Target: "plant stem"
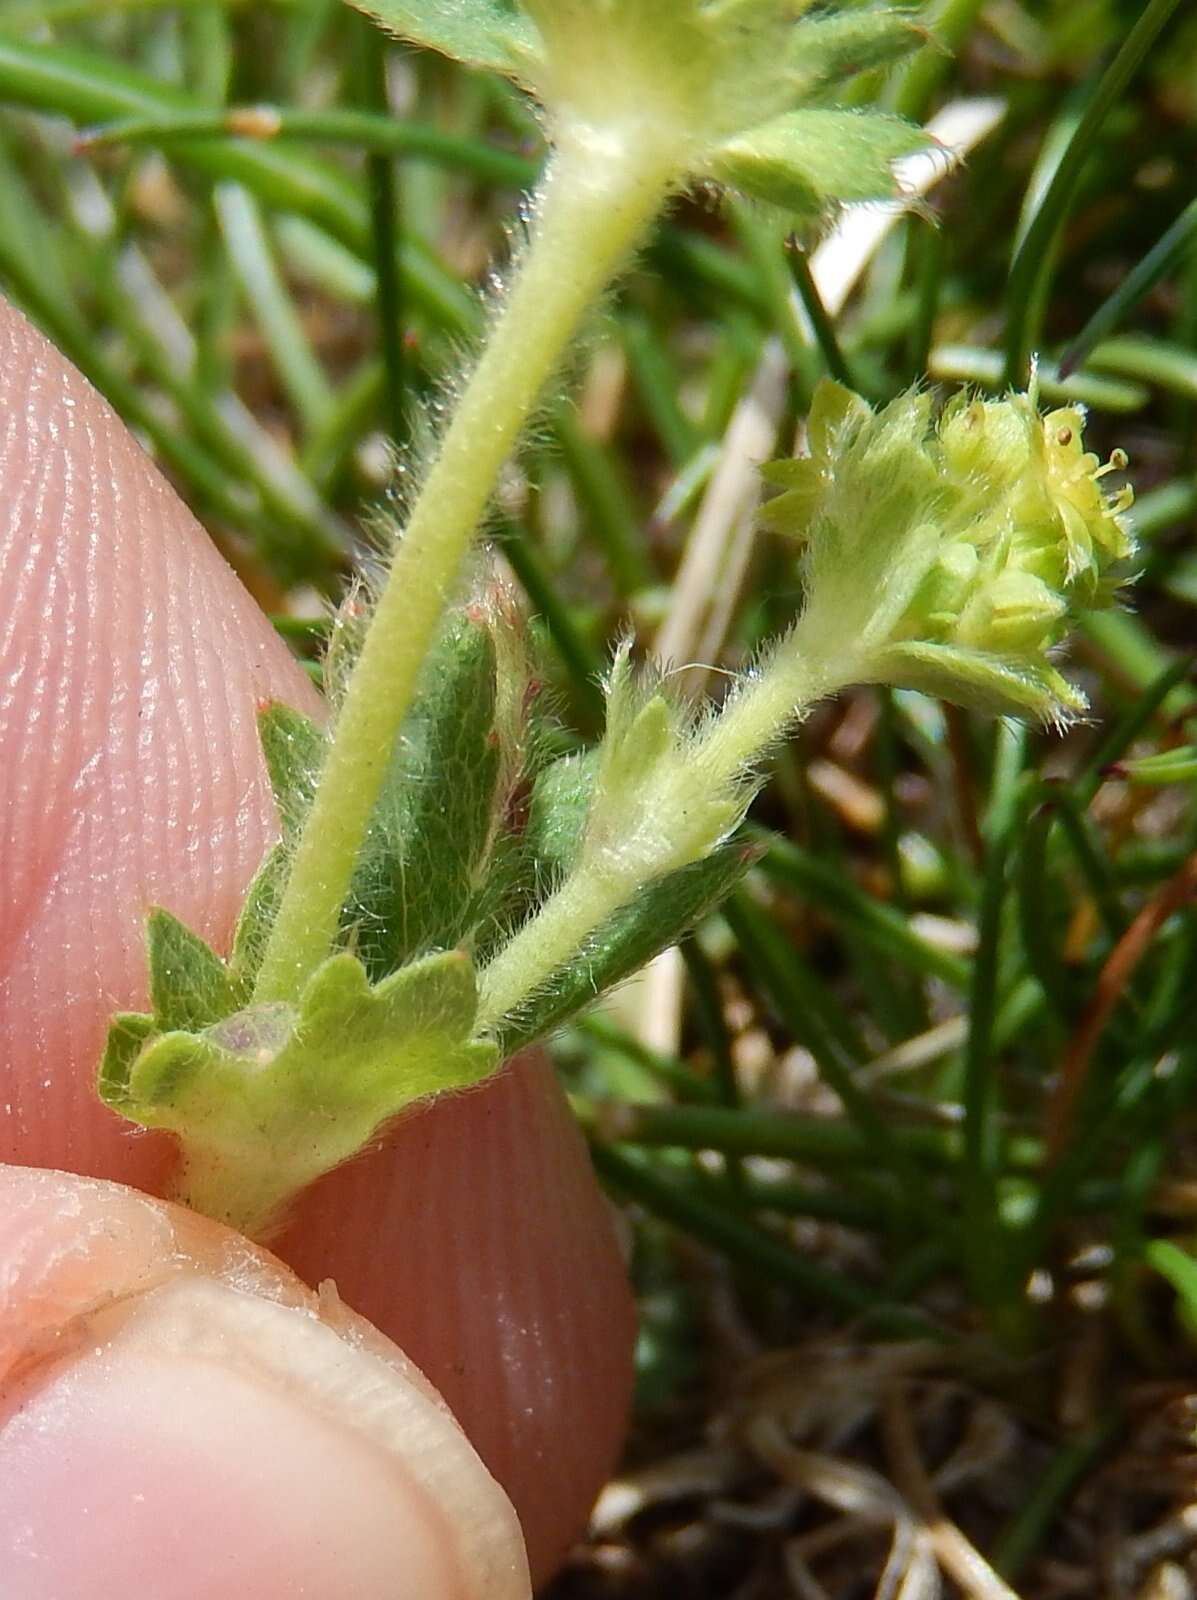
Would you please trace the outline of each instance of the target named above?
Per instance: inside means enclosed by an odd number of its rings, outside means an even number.
[[[577,326],[647,228],[666,195],[674,166],[667,149],[627,146],[580,130],[560,143],[542,187],[531,240],[427,475],[403,535],[344,701],[318,789],[295,853],[288,884],[269,941],[255,993],[256,1001],[291,1000],[331,949],[362,841],[391,757],[394,741],[412,701],[418,674],[502,467]]]
[[[807,647],[805,640],[802,619],[756,675],[748,679],[695,745],[696,767],[711,786],[731,783],[750,766],[817,701],[851,683],[868,681],[868,669],[857,658],[829,652],[824,645]]]
[[[671,789],[656,797],[647,784],[637,801],[651,815],[661,848],[660,863],[646,867],[634,852],[585,851],[576,868],[479,975],[479,1030],[491,1029],[518,1009],[607,919],[631,901],[645,884],[679,864],[670,854],[684,828],[685,816]],[[697,812],[703,799],[727,794],[807,705],[857,678],[857,663],[845,657],[829,659],[801,649],[801,622],[758,676],[748,681],[694,741],[686,764],[694,783],[684,799]]]

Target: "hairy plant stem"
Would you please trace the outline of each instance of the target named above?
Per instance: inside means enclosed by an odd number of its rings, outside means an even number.
[[[332,948],[362,842],[424,661],[498,477],[573,333],[645,232],[666,197],[676,166],[671,149],[650,139],[624,140],[611,130],[565,129],[538,195],[531,237],[412,510],[341,709],[323,772],[296,851],[255,989],[255,1001],[293,1000]]]
[[[516,935],[479,974],[479,1031],[495,1028],[541,988],[553,973],[585,945],[585,940],[655,878],[686,863],[670,854],[685,826],[685,814],[670,818],[671,796],[657,797],[648,786],[636,796],[638,808],[650,813],[662,846],[659,860],[647,868],[638,854],[631,868],[618,850],[584,850],[577,866]],[[686,771],[693,776],[684,801],[695,806],[734,790],[756,762],[814,701],[863,676],[860,662],[846,653],[833,658],[803,651],[801,621],[757,675],[742,686],[724,708],[696,738],[687,756]]]
[[[244,1151],[233,1154],[187,1140],[184,1163],[172,1186],[168,1197],[192,1210],[225,1224],[258,1243],[264,1243],[279,1232],[288,1202],[312,1181],[311,1170],[294,1171],[287,1164],[264,1159],[261,1151]]]

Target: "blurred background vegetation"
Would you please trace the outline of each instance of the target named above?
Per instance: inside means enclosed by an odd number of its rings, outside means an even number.
[[[1142,553],[1132,608],[1086,619],[1070,653],[1094,718],[1062,735],[975,719],[914,694],[861,691],[820,709],[782,756],[754,815],[767,847],[732,905],[555,1047],[605,1182],[628,1207],[643,1316],[638,1419],[624,1475],[601,1500],[593,1533],[553,1592],[584,1597],[1127,1596],[1171,1600],[1197,1595],[1197,1498],[1190,1441],[1197,1410],[1197,1117],[1197,698],[1190,670],[1197,602],[1197,13],[1171,0],[945,0],[918,11],[940,40],[864,92],[970,146],[965,162],[939,161],[921,205],[902,216],[851,212],[825,240],[787,240],[786,220],[703,192],[679,202],[611,303],[502,493],[492,537],[528,597],[567,740],[595,734],[609,643],[626,626],[674,661],[735,667],[792,615],[800,597],[785,544],[753,535],[757,461],[792,450],[815,380],[828,369],[879,401],[912,381],[1001,391],[1039,351],[1042,396],[1087,404],[1092,449],[1128,451]],[[135,429],[314,674],[327,611],[389,497],[402,496],[404,445],[437,415],[543,149],[535,119],[507,86],[391,44],[339,0],[3,0],[0,4],[0,284],[77,363]]]

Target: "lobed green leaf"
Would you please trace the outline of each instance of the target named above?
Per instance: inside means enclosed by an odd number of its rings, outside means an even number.
[[[812,17],[793,33],[793,64],[804,95],[811,96],[832,85],[838,85],[862,73],[891,66],[928,42],[928,35],[909,12],[897,9],[850,12]]]
[[[472,964],[461,952],[444,952],[407,966],[373,988],[361,963],[345,952],[329,958],[312,977],[297,1007],[279,1003],[248,1007],[203,1030],[157,1032],[154,1019],[127,1014],[114,1020],[101,1069],[98,1091],[106,1104],[142,1126],[172,1130],[184,1141],[183,1197],[199,1209],[260,1235],[291,1196],[362,1149],[384,1123],[423,1097],[479,1082],[499,1065],[497,1046],[472,1039],[477,1002]]]
[[[932,141],[925,132],[900,118],[872,112],[815,108],[791,111],[741,133],[718,148],[709,165],[712,175],[749,195],[809,218],[821,217],[833,203],[897,198],[900,192],[892,167],[898,159],[928,147]]]
[[[418,697],[400,735],[354,885],[346,918],[357,925],[358,946],[373,977],[388,973],[415,954],[452,946],[467,938],[485,888],[488,864],[502,829],[500,783],[504,754],[496,727],[498,707],[495,645],[486,620],[463,613],[451,618],[423,671]]]
[[[328,741],[321,729],[307,717],[280,702],[272,702],[258,712],[258,731],[283,836],[288,842],[298,834],[316,788]]]
[[[147,921],[147,944],[151,1000],[156,1026],[164,1030],[205,1028],[236,1009],[245,1000],[224,962],[204,940],[163,908],[154,908]]]
[[[518,8],[501,0],[368,0],[359,7],[389,30],[410,42],[437,52],[466,65],[522,78],[539,54],[536,30]]]

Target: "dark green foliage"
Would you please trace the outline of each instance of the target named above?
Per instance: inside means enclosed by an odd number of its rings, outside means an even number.
[[[235,1010],[244,998],[238,985],[232,981],[225,965],[203,940],[172,915],[158,907],[149,915],[147,929],[151,1005],[158,1026],[164,1029],[203,1029]]]
[[[468,940],[472,924],[485,914],[487,865],[503,830],[501,775],[513,752],[504,751],[497,721],[496,651],[491,633],[483,619],[464,612],[452,618],[424,669],[418,698],[400,736],[345,916],[357,930],[358,948],[375,976],[392,970],[414,955]]]
[[[597,930],[574,959],[552,976],[543,989],[499,1035],[505,1055],[544,1035],[638,969],[669,945],[723,899],[748,869],[754,854],[750,846],[732,843],[707,859],[662,877],[644,889],[636,899]]]
[[[726,144],[713,168],[717,176],[742,192],[780,207],[795,221],[814,222],[826,216],[829,206],[841,201],[893,198],[899,190],[891,168],[895,160],[927,146],[922,130],[897,118],[867,117],[847,111],[817,108],[790,112]]]
[[[280,827],[285,841],[291,842],[298,833],[316,787],[327,744],[324,734],[312,721],[284,704],[275,702],[259,713],[258,722],[259,736],[275,801]]]
[[[563,756],[544,770],[538,777],[532,789],[525,834],[527,851],[537,870],[543,888],[551,887],[575,863],[584,831],[598,764],[598,750]]]

